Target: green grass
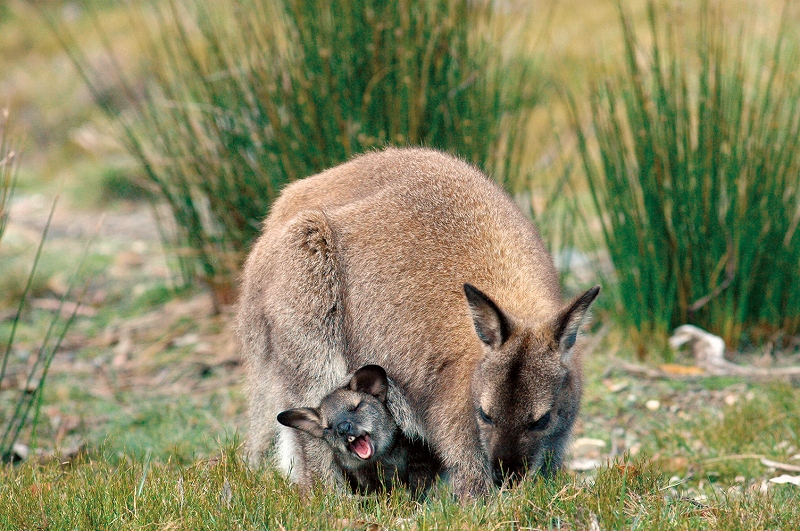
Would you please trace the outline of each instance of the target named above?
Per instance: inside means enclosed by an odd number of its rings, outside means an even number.
[[[3,528],[136,529],[150,527],[170,529],[429,529],[589,529],[595,521],[603,529],[674,530],[682,529],[789,529],[800,515],[800,505],[791,486],[777,486],[766,495],[757,491],[723,492],[709,488],[708,498],[687,497],[670,485],[668,478],[645,461],[620,461],[598,471],[591,481],[562,475],[547,481],[528,481],[476,503],[458,505],[443,488],[434,491],[420,505],[399,488],[390,495],[350,496],[319,488],[305,498],[272,470],[251,470],[244,466],[236,448],[228,443],[215,457],[186,465],[151,459],[128,459],[115,466],[106,461],[85,458],[66,466],[28,464],[0,472],[5,478],[0,487],[0,524]]]
[[[800,267],[799,203],[800,199],[800,85],[796,73],[800,60],[793,28],[797,21],[788,9],[775,32],[761,39],[752,38],[753,23],[724,24],[724,12],[715,2],[706,2],[691,12],[700,21],[696,35],[691,35],[675,13],[650,3],[648,37],[652,43],[646,52],[622,4],[619,8],[625,46],[625,68],[605,76],[596,76],[590,88],[589,101],[594,139],[577,126],[580,157],[601,226],[601,236],[617,271],[609,292],[616,300],[619,316],[634,332],[640,350],[654,338],[664,338],[676,325],[691,322],[723,337],[731,349],[743,342],[757,343],[797,334],[800,328],[800,288],[793,275]],[[577,106],[573,103],[575,125],[579,123]]]

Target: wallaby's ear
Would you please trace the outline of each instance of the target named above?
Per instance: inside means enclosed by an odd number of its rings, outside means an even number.
[[[318,438],[322,438],[324,429],[319,411],[311,408],[296,408],[281,412],[277,417],[278,422],[282,425],[297,429],[309,434],[314,437]]]
[[[366,365],[357,370],[353,375],[349,384],[349,388],[354,391],[364,392],[378,398],[381,402],[385,402],[388,388],[388,380],[386,372],[381,366],[375,365]]]
[[[510,334],[510,326],[507,318],[495,303],[488,297],[473,286],[465,283],[463,287],[468,303],[476,332],[480,339],[487,345],[493,348],[499,347],[507,340]]]
[[[559,342],[559,348],[563,361],[568,361],[572,354],[571,350],[576,341],[578,332],[590,305],[595,299],[600,291],[600,286],[595,286],[578,297],[562,311],[556,322],[555,329],[556,338]]]

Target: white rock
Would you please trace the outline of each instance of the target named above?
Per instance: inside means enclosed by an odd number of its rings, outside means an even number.
[[[770,479],[769,482],[778,484],[782,484],[789,483],[800,487],[800,476],[792,476],[785,474],[775,477]]]
[[[646,402],[645,406],[648,410],[655,411],[659,409],[661,404],[660,405],[660,401],[653,399],[651,399]]]
[[[568,469],[575,471],[590,471],[601,467],[602,462],[598,459],[581,458],[577,458],[570,461],[568,465]]]

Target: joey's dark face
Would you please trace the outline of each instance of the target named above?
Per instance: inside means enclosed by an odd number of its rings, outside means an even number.
[[[365,462],[373,462],[381,457],[393,444],[397,426],[384,403],[369,394],[342,388],[324,398],[319,407],[321,413],[323,428],[322,438],[352,467],[356,467]]]
[[[472,393],[476,431],[494,482],[499,485],[509,479],[521,478],[528,469],[548,474],[560,466],[564,448],[579,408],[581,392],[579,367],[574,364],[572,352],[579,326],[589,305],[600,289],[591,289],[551,319],[542,323],[524,323],[505,313],[488,297],[467,284],[465,290],[476,332],[483,345],[485,355],[473,372]]]
[[[296,408],[281,412],[277,419],[279,423],[305,432],[314,437],[322,439],[336,452],[339,463],[346,468],[353,469],[378,460],[393,446],[398,428],[386,405],[387,377],[384,369],[376,365],[367,365],[356,371],[347,386],[333,391],[322,400],[318,408]]]

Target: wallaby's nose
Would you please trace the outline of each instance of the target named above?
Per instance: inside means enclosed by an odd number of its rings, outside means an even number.
[[[352,426],[350,422],[348,421],[341,421],[337,426],[337,433],[340,435],[348,435],[352,430]]]
[[[492,478],[496,486],[500,486],[507,482],[512,484],[519,480],[524,472],[524,463],[513,459],[509,459],[502,461],[497,459],[492,467]]]
[[[503,481],[503,474],[501,469],[493,466],[492,471],[492,478],[495,485],[500,486],[502,485]]]

